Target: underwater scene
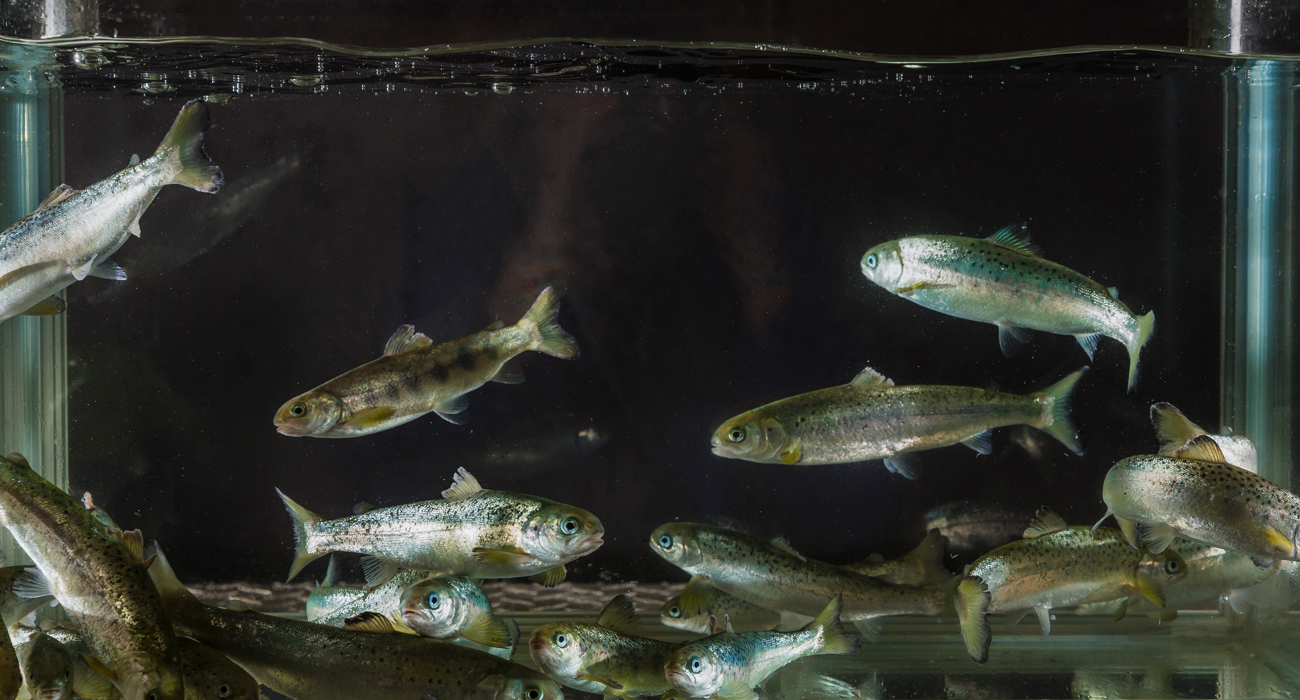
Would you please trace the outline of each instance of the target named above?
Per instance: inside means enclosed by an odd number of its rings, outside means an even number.
[[[1294,100],[1290,62],[1118,48],[919,61],[766,46],[545,43],[370,52],[308,42],[90,41],[3,43],[0,210],[0,348],[49,373],[13,336],[28,327],[58,337],[67,420],[65,473],[0,443],[0,521],[12,538],[1,573],[0,698],[554,699],[565,697],[763,698],[911,698],[1296,697],[1300,692],[1300,511],[1286,439],[1259,438],[1221,412],[1237,326],[1253,327],[1230,291],[1242,268],[1225,225],[1232,85],[1269,70]],[[1277,416],[1290,416],[1290,374],[1249,380],[1278,391]],[[1287,274],[1265,284],[1292,298]],[[26,409],[6,402],[0,423]]]

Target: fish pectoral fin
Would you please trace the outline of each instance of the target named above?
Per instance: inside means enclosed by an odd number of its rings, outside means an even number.
[[[552,588],[564,581],[567,571],[563,564],[534,575],[528,577],[530,580],[540,584],[547,588]]]
[[[21,315],[34,316],[47,316],[56,315],[65,311],[67,307],[66,301],[55,296],[51,296],[27,309]]]
[[[490,647],[497,648],[506,648],[511,645],[510,630],[505,621],[488,612],[480,612],[467,624],[461,632],[461,636],[470,641]]]
[[[81,657],[91,669],[100,675],[116,683],[118,676],[114,669],[109,666],[96,655],[82,653]]]
[[[378,427],[393,416],[397,412],[391,407],[384,406],[367,409],[357,413],[342,423],[350,427],[364,430]]]
[[[1035,513],[1035,518],[1024,532],[1022,537],[1029,539],[1047,535],[1067,529],[1068,525],[1060,515],[1048,507],[1042,507]]]
[[[1034,607],[1034,612],[1036,613],[1040,626],[1043,636],[1049,636],[1051,629],[1051,610],[1050,606],[1044,605],[1039,605]]]
[[[990,428],[959,442],[981,455],[989,455],[992,451],[992,440],[991,442],[992,431]]]
[[[115,262],[109,259],[105,259],[98,264],[90,271],[89,276],[116,281],[124,281],[128,278],[126,272]]]
[[[388,618],[378,612],[368,611],[346,619],[343,628],[348,631],[381,634],[392,634],[397,632]]]
[[[44,200],[38,205],[37,210],[39,210],[59,203],[76,193],[77,190],[66,184],[61,184],[50,192]]]
[[[391,356],[431,346],[433,341],[421,333],[417,333],[412,325],[406,324],[399,327],[387,342],[384,351],[384,356]]]
[[[503,364],[489,381],[504,384],[519,384],[525,382],[525,377],[519,360],[515,359],[511,359]]]
[[[1092,334],[1084,334],[1076,335],[1075,337],[1079,344],[1085,352],[1089,359],[1092,360],[1100,339],[1103,335],[1100,333],[1094,333]]]
[[[362,566],[367,588],[372,589],[379,587],[393,578],[397,573],[399,568],[397,564],[368,555],[361,558]]]
[[[521,566],[532,563],[537,560],[534,556],[518,548],[504,549],[491,549],[474,547],[471,554],[480,561],[490,565],[499,566]]]
[[[1160,554],[1167,548],[1177,534],[1177,530],[1173,526],[1163,523],[1156,523],[1150,524],[1136,523],[1137,536],[1152,554]]]
[[[98,672],[89,673],[73,672],[71,685],[74,696],[78,698],[102,698],[113,697],[119,694],[109,678]]]
[[[930,289],[935,289],[950,288],[954,286],[950,284],[943,284],[923,281],[907,286],[898,288],[894,290],[895,295],[905,296],[910,295],[918,291]]]
[[[434,403],[432,409],[439,417],[453,424],[459,425],[463,422],[451,416],[461,413],[467,408],[468,402],[467,398],[463,395],[458,395],[453,397],[442,399]]]
[[[615,690],[622,690],[624,686],[616,681],[607,674],[602,674],[594,673],[588,670],[580,670],[575,677],[581,680],[600,683]]]
[[[75,265],[69,264],[70,272],[76,281],[83,281],[90,273],[93,269],[99,253],[94,253],[88,261],[81,265]]]
[[[1021,346],[1032,340],[1032,332],[1025,328],[1003,323],[996,323],[999,330],[999,346],[1005,357],[1014,357],[1018,352]]]
[[[910,480],[915,480],[919,477],[919,473],[912,459],[903,455],[899,454],[884,459],[884,464],[889,471],[900,475]]]
[[[725,684],[717,692],[715,696],[718,700],[757,700],[758,696],[753,689],[742,683],[733,681]]]
[[[389,613],[388,618],[394,630],[399,633],[416,636],[420,636],[420,634],[407,625],[402,618],[402,614],[400,610],[394,610]]]
[[[13,585],[13,593],[21,598],[34,599],[53,595],[49,581],[43,573],[36,566],[24,570],[18,577]]]
[[[880,618],[876,617],[855,620],[851,623],[854,627],[865,640],[872,643],[879,642],[883,634],[883,625]]]
[[[799,462],[802,456],[802,438],[796,438],[793,444],[788,446],[777,454],[782,462],[787,465],[791,465]]]
[[[1291,555],[1295,549],[1295,544],[1285,535],[1271,525],[1264,525],[1264,532],[1270,547],[1279,555]]]
[[[1166,597],[1162,586],[1158,583],[1145,576],[1138,575],[1135,579],[1133,583],[1126,585],[1127,591],[1147,599],[1157,606],[1161,608],[1165,607],[1166,601]]]

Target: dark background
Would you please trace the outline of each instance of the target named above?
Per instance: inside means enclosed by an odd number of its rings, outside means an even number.
[[[1049,504],[1075,523],[1090,524],[1103,513],[1099,484],[1117,459],[1155,449],[1146,408],[1170,400],[1203,425],[1217,427],[1223,62],[1125,51],[978,64],[905,66],[826,60],[819,80],[664,79],[630,86],[585,79],[505,90],[419,88],[421,81],[352,83],[320,92],[239,94],[215,106],[209,151],[229,182],[216,196],[169,186],[142,220],[143,234],[115,256],[132,277],[125,284],[93,279],[70,287],[71,473],[74,493],[86,489],[123,524],[163,540],[184,580],[279,580],[293,557],[290,524],[273,486],[320,514],[341,516],[360,500],[386,505],[437,497],[459,465],[469,468],[486,487],[544,495],[595,512],[608,529],[604,548],[570,566],[574,580],[684,578],[647,549],[648,532],[671,519],[726,521],[768,536],[783,534],[808,555],[838,561],[906,551],[920,539],[924,511],[966,497],[1029,510]],[[1023,221],[1047,256],[1118,290],[1135,312],[1156,311],[1156,333],[1144,352],[1138,392],[1125,395],[1126,353],[1105,339],[1074,405],[1087,453],[1079,459],[1042,434],[1002,428],[988,458],[958,446],[922,454],[918,482],[888,474],[880,463],[819,467],[758,465],[711,456],[707,438],[724,418],[777,398],[846,382],[868,364],[901,384],[946,383],[1036,391],[1088,362],[1073,338],[1041,334],[1013,360],[1000,355],[994,327],[940,315],[889,295],[860,276],[858,259],[877,242],[920,232],[984,235]],[[293,439],[276,434],[270,420],[283,401],[380,354],[389,334],[406,322],[440,342],[477,331],[497,317],[513,323],[548,283],[562,292],[561,324],[576,336],[584,354],[573,363],[530,353],[522,386],[489,385],[469,395],[464,427],[430,416],[375,436],[345,440]],[[171,95],[85,81],[65,97],[67,181],[81,187],[152,151],[187,94],[208,88],[174,71]],[[576,431],[592,427],[609,439],[595,451],[575,448]],[[784,57],[772,53],[766,65],[779,75]],[[246,68],[248,83],[272,79]]]

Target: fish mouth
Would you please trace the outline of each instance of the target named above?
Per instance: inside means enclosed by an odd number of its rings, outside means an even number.
[[[714,455],[725,458],[736,458],[736,454],[726,447],[722,445],[715,443],[711,450]]]
[[[286,436],[297,437],[305,435],[306,433],[302,428],[288,423],[284,423],[277,419],[275,424],[278,433]]]
[[[595,535],[584,539],[575,546],[574,551],[580,556],[588,554],[603,546],[603,535]]]

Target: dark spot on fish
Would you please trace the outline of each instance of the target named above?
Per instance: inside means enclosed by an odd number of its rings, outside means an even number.
[[[489,360],[494,361],[500,357],[500,353],[496,347],[488,343],[482,350],[483,356]]]
[[[413,394],[417,392],[420,382],[420,377],[416,374],[408,374],[402,378],[401,383],[402,388],[408,393]]]
[[[460,367],[467,371],[474,369],[477,360],[467,348],[463,347],[457,351],[457,362]]]
[[[437,382],[446,382],[449,377],[448,369],[440,363],[435,363],[430,369],[430,374]]]

